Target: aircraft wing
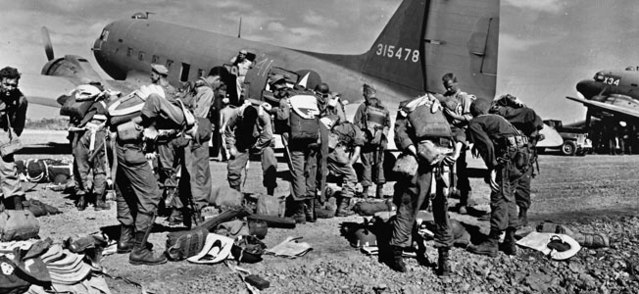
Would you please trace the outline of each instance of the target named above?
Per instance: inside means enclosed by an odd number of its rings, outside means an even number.
[[[635,118],[639,118],[639,111],[624,107],[607,103],[601,102],[572,97],[567,96],[566,98],[580,103],[587,107],[608,112],[612,114],[619,114]]]
[[[20,80],[19,88],[28,99],[29,103],[51,107],[59,108],[61,106],[57,103],[56,99],[60,96],[68,93],[77,86],[75,83],[65,77],[57,76],[51,76],[31,74],[23,74]],[[137,89],[137,85],[128,81],[108,80],[103,81],[105,87],[112,90],[120,91],[125,95]]]

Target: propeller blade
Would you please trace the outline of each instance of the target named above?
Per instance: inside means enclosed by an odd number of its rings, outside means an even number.
[[[44,25],[41,29],[41,37],[44,45],[45,51],[47,58],[49,61],[54,59],[54,54],[52,45],[48,30]]]

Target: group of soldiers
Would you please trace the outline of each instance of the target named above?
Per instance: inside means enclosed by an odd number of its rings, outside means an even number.
[[[83,116],[74,118],[71,138],[76,172],[78,208],[84,209],[89,198],[94,198],[96,210],[108,208],[103,199],[109,176],[115,181],[117,218],[122,227],[117,249],[118,253],[129,253],[130,264],[156,265],[166,262],[164,254],[155,254],[147,240],[161,203],[172,210],[168,221],[189,224],[201,222],[198,212],[207,205],[212,186],[208,144],[213,128],[210,121],[212,101],[224,95],[223,68],[215,67],[205,76],[179,90],[172,87],[167,80],[168,68],[154,63],[150,71],[151,83],[124,97],[109,101],[115,93],[95,84],[79,86],[74,93],[76,100],[88,99],[94,102]],[[530,182],[533,175],[534,149],[542,123],[536,113],[511,95],[505,95],[490,103],[461,91],[454,74],[445,74],[442,79],[446,92],[442,95],[429,94],[400,103],[394,127],[396,147],[402,152],[397,163],[413,163],[414,169],[399,176],[393,193],[397,211],[390,240],[391,253],[386,262],[392,269],[402,272],[407,271],[401,254],[418,238],[415,228],[416,212],[431,202],[435,225],[435,243],[439,253],[438,274],[450,274],[449,253],[453,239],[448,212],[448,197],[452,189],[450,180],[455,179],[460,198],[459,212],[465,213],[471,193],[465,159],[467,151],[471,149],[482,157],[489,171],[487,181],[491,188],[490,232],[486,241],[467,249],[474,253],[496,257],[500,235],[505,232],[503,252],[515,255],[515,229],[527,223],[527,211],[530,206]],[[372,86],[364,84],[362,90],[364,99],[351,123],[347,118],[338,93],[331,92],[327,84],[321,83],[312,90],[290,84],[283,75],[270,76],[268,85],[279,106],[249,99],[239,107],[227,109],[221,129],[229,157],[227,179],[230,187],[242,191],[242,173],[251,155],[261,155],[264,187],[270,196],[275,193],[277,164],[274,151],[274,131],[281,134],[291,175],[289,214],[299,223],[316,220],[316,208],[326,202],[325,188],[328,174],[338,177],[342,185],[336,216],[352,215],[351,202],[358,180],[353,166],[359,158],[364,166],[362,186],[365,197],[374,190],[377,197],[384,197],[384,155],[391,126],[390,114]],[[19,136],[24,126],[26,100],[17,88],[19,73],[13,68],[0,69],[3,137]],[[7,155],[0,159],[4,207],[19,210],[24,198],[13,167],[13,156]],[[421,261],[425,256],[421,245],[417,254]]]
[[[402,153],[398,162],[404,157],[416,159],[418,167],[415,172],[402,176],[395,185],[396,202],[398,206],[390,243],[392,251],[386,262],[395,271],[406,272],[406,267],[402,256],[404,249],[411,248],[412,240],[424,245],[414,227],[417,211],[431,198],[435,226],[434,239],[438,251],[437,274],[448,275],[451,270],[448,260],[453,238],[448,212],[449,170],[456,164],[457,186],[460,196],[459,213],[466,213],[470,191],[465,155],[469,147],[484,160],[489,174],[487,181],[491,187],[490,204],[491,208],[490,223],[490,232],[485,242],[467,247],[469,252],[493,257],[497,256],[499,236],[505,232],[505,237],[502,249],[508,255],[516,255],[515,232],[519,227],[527,225],[527,211],[530,206],[530,182],[533,175],[533,164],[536,160],[535,147],[543,123],[538,115],[512,95],[504,95],[492,102],[478,99],[460,90],[455,75],[448,73],[441,78],[446,91],[443,95],[428,95],[400,103],[395,125],[395,144]],[[418,246],[417,256],[420,263],[425,262],[423,246]]]

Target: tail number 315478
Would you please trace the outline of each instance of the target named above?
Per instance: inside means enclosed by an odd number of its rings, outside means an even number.
[[[396,58],[400,60],[415,62],[415,63],[419,61],[419,57],[420,53],[417,49],[403,48],[401,47],[397,48],[393,45],[381,44],[380,42],[377,46],[376,55],[383,56],[389,58]]]

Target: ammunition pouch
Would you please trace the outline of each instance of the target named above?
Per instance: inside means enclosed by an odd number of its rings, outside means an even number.
[[[119,141],[129,141],[140,140],[142,136],[143,127],[138,124],[135,120],[130,120],[130,121],[122,123],[116,126],[117,134]]]
[[[500,149],[498,161],[508,172],[508,176],[509,180],[516,180],[522,177],[528,170],[532,166],[533,158],[532,154],[527,143],[527,138],[524,136],[513,136],[504,138],[508,144],[513,144],[515,145],[508,146],[500,145]],[[519,143],[525,141],[525,143]],[[524,139],[517,139],[522,138]]]

